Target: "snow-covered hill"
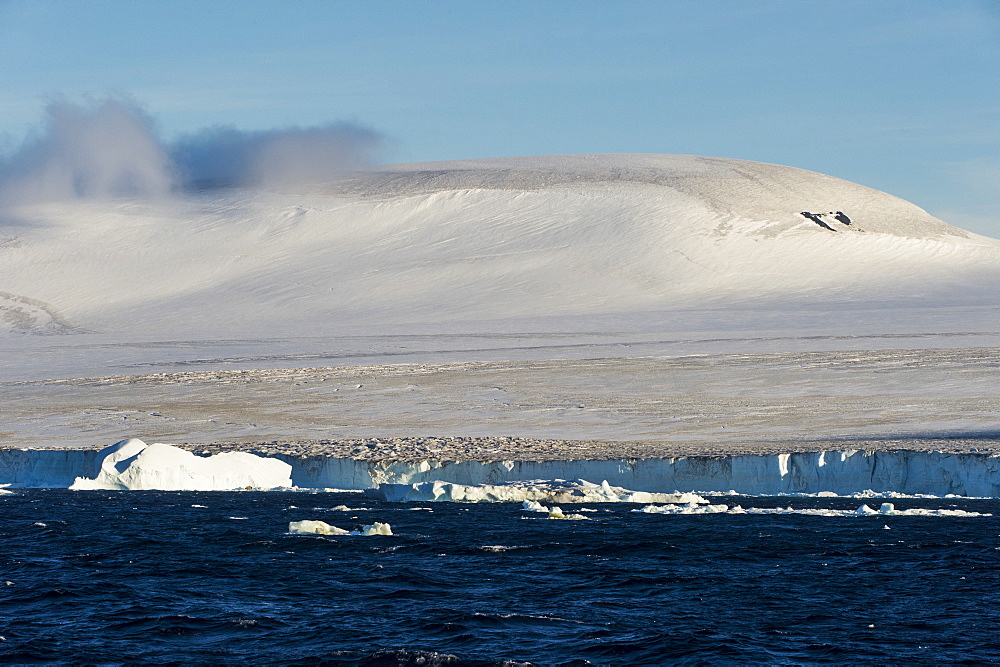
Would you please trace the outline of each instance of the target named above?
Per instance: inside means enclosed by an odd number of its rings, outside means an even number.
[[[322,334],[338,331],[376,331],[388,325],[493,330],[497,321],[518,321],[523,331],[534,321],[555,318],[567,323],[610,314],[630,314],[709,304],[919,301],[978,304],[995,303],[1000,276],[1000,241],[966,233],[893,196],[842,180],[794,168],[729,159],[663,155],[583,155],[394,165],[299,194],[215,189],[164,201],[73,201],[10,209],[0,214],[0,332],[61,333],[84,331],[239,337]]]

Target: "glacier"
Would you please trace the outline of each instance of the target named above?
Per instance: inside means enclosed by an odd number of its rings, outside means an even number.
[[[125,440],[106,450],[30,449],[0,449],[0,484],[15,488],[70,488],[80,477],[94,482],[80,482],[79,489],[94,483],[100,488],[268,488],[291,487],[315,489],[373,490],[395,500],[404,486],[427,484],[416,496],[433,495],[433,484],[473,486],[499,485],[536,480],[601,480],[614,487],[647,493],[706,492],[763,495],[832,493],[837,495],[880,494],[986,497],[1000,497],[1000,457],[994,454],[898,450],[855,450],[755,455],[600,460],[538,461],[367,461],[341,457],[277,455],[269,458],[235,451],[229,458],[201,457],[179,449],[160,459],[172,465],[208,465],[200,474],[163,471],[153,466],[141,474],[125,473],[132,464],[146,465],[142,453],[167,453],[166,446],[149,445],[126,468],[121,466],[129,457],[108,459],[139,447]],[[236,468],[213,478],[210,471],[225,468],[222,462],[251,461],[249,472],[236,473]]]

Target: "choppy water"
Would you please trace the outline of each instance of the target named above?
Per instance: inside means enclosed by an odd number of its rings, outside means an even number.
[[[26,489],[0,499],[0,662],[109,662],[399,664],[490,664],[500,662],[635,664],[639,663],[980,662],[1000,660],[1000,517],[825,517],[794,515],[728,515],[670,516],[633,513],[634,505],[590,505],[589,521],[554,521],[512,505],[384,504],[348,494],[258,493],[86,492]],[[394,537],[325,537],[287,534],[288,521],[316,518],[347,529],[381,520],[391,524]],[[894,501],[897,507],[950,507],[1000,515],[1000,501],[946,499]],[[740,499],[742,505],[857,508],[858,499]],[[333,511],[340,503],[361,510]]]

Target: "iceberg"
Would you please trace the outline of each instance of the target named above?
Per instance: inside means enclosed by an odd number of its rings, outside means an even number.
[[[502,484],[489,484],[469,485],[438,481],[404,484],[384,483],[373,489],[366,490],[366,494],[376,499],[394,502],[429,501],[473,502],[517,502],[600,503],[619,502],[642,503],[703,503],[708,501],[693,493],[655,493],[629,490],[624,488],[611,486],[606,480],[597,485],[582,479],[572,481],[556,480],[515,481]]]
[[[288,532],[296,534],[339,535],[370,536],[376,535],[393,536],[389,523],[376,522],[370,525],[363,526],[360,530],[348,531],[319,520],[303,520],[290,522]]]
[[[133,438],[121,441],[101,451],[103,458],[96,478],[77,477],[69,488],[73,490],[187,490],[192,491],[261,490],[292,486],[291,466],[283,461],[242,452],[229,452],[203,457],[171,445],[155,443],[149,446],[141,440]]]

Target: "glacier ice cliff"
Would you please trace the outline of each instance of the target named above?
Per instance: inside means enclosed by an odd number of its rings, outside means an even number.
[[[981,453],[954,453],[900,450],[886,451],[847,450],[773,455],[705,456],[652,459],[550,461],[366,461],[336,457],[278,455],[273,457],[289,465],[291,485],[303,488],[373,489],[383,484],[416,484],[435,481],[466,485],[501,484],[515,481],[573,479],[602,480],[625,489],[657,493],[712,491],[763,494],[831,492],[843,495],[868,491],[919,494],[1000,497],[1000,456]],[[108,450],[0,449],[0,483],[23,488],[69,488],[78,477],[98,479]],[[240,483],[262,488],[271,484]]]
[[[493,484],[529,480],[574,479],[601,480],[630,490],[658,493],[712,491],[763,494],[832,492],[845,495],[870,490],[916,494],[1000,497],[1000,457],[991,454],[930,452],[905,450],[885,451],[845,450],[841,451],[719,457],[715,456],[650,459],[551,461],[448,461],[374,462],[322,457],[286,458],[293,467],[293,483],[300,487],[357,489],[372,488],[384,484],[410,484],[437,481],[468,485]]]

